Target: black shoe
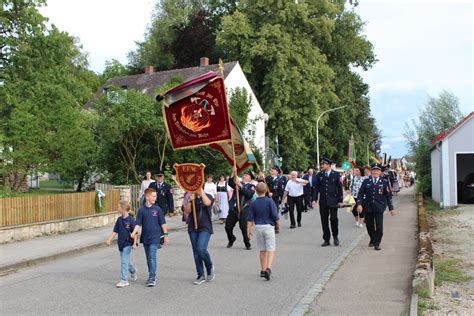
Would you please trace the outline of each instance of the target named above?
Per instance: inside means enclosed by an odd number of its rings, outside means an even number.
[[[334,238],[334,244],[335,246],[339,246],[339,242],[338,238]]]
[[[382,249],[381,248],[380,246],[374,246],[374,249],[378,251]]]
[[[271,269],[269,268],[268,267],[264,273],[264,277],[267,281],[270,280],[271,274]]]
[[[261,271],[260,273],[260,277],[265,277],[266,271]]]
[[[297,226],[298,224],[298,227],[301,227],[301,222],[298,222]]]
[[[295,227],[295,225],[290,225],[290,229],[294,229]]]
[[[246,245],[246,250],[252,250],[250,243],[249,245]]]
[[[371,241],[368,246],[369,247],[374,247],[374,245]]]
[[[234,235],[233,238],[231,241],[230,240],[227,246],[227,248],[231,248],[236,240],[237,239]]]
[[[321,247],[326,247],[330,245],[330,242],[329,241],[325,241],[322,245],[321,243]]]

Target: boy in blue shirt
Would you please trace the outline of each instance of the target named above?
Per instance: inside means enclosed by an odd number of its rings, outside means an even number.
[[[118,210],[121,216],[117,218],[113,231],[105,243],[110,246],[113,238],[118,235],[118,239],[117,242],[120,253],[121,261],[121,279],[116,285],[116,287],[121,288],[129,286],[128,277],[129,271],[131,275],[130,279],[133,281],[137,280],[136,268],[131,264],[130,259],[131,249],[137,249],[136,238],[132,239],[131,234],[135,227],[135,221],[129,213],[131,208],[130,204],[126,201],[119,201]]]
[[[159,206],[155,205],[155,203],[157,196],[157,192],[152,188],[145,189],[145,204],[141,206],[138,212],[135,229],[132,234],[132,238],[135,238],[141,228],[140,242],[144,245],[148,268],[149,275],[145,285],[152,287],[156,285],[156,274],[157,266],[156,253],[160,243],[160,239],[163,238],[164,245],[168,245],[168,233],[163,212]]]
[[[275,227],[279,227],[279,215],[274,201],[265,195],[268,189],[266,183],[262,182],[259,182],[256,187],[257,199],[250,204],[248,216],[248,226],[247,228],[249,240],[253,235],[253,227],[255,226],[257,238],[257,242],[260,253],[260,259],[261,269],[260,276],[265,278],[266,280],[270,280],[272,264],[276,248],[275,231]]]

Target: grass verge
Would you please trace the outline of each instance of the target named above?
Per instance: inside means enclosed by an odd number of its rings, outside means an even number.
[[[435,257],[434,263],[435,267],[435,286],[440,286],[444,282],[462,283],[466,282],[470,280],[469,276],[465,274],[461,267],[461,260],[457,259],[440,259]]]

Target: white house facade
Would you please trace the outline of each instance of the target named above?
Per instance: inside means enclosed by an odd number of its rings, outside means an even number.
[[[474,191],[474,183],[470,183],[474,177],[474,112],[472,112],[447,132],[440,133],[432,142],[431,157],[432,199],[440,203],[441,207],[446,208],[453,207],[468,200]]]

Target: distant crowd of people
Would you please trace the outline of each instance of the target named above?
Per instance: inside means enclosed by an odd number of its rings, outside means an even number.
[[[354,167],[350,170],[339,172],[333,169],[333,160],[323,157],[318,171],[311,167],[304,172],[295,170],[285,177],[278,166],[272,167],[268,175],[246,171],[239,177],[235,166],[230,176],[220,175],[217,182],[210,174],[203,188],[197,193],[185,193],[181,207],[183,214],[182,218],[187,224],[196,270],[196,279],[192,282],[197,285],[215,280],[215,269],[208,248],[213,232],[213,215],[218,217],[220,224],[224,224],[227,237],[227,248],[232,248],[237,239],[233,231],[238,222],[245,249],[252,250],[252,241],[256,240],[259,251],[260,267],[260,277],[270,281],[276,248],[276,235],[281,232],[280,215],[289,216],[290,222],[289,228],[294,229],[302,226],[303,213],[316,209],[318,203],[322,230],[322,247],[331,246],[331,236],[334,246],[340,246],[339,235],[338,210],[343,207],[348,208],[355,218],[355,225],[362,228],[365,224],[370,240],[369,246],[379,251],[383,233],[383,214],[388,205],[391,216],[395,214],[392,202],[392,194],[398,194],[401,188],[413,185],[415,175],[408,172],[398,172],[376,163],[369,166]],[[139,243],[143,243],[148,269],[148,277],[145,283],[151,287],[156,285],[157,268],[156,257],[158,249],[167,244],[169,236],[166,225],[165,214],[173,215],[175,211],[171,184],[165,182],[163,171],[157,172],[153,181],[151,171],[146,171],[146,178],[142,181],[139,197],[141,205],[135,217],[128,202],[120,201],[118,208],[120,216],[117,220],[112,233],[106,241],[109,245],[116,236],[121,260],[121,277],[116,287],[129,287],[129,280],[137,281],[136,269],[130,262],[131,249],[137,249]],[[191,215],[194,209],[197,217]]]

